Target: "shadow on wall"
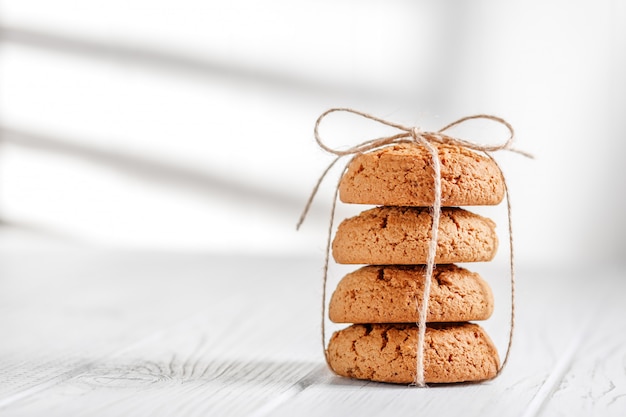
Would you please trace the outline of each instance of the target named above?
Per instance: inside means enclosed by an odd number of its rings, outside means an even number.
[[[65,140],[54,137],[13,130],[5,128],[0,128],[0,144],[8,144],[13,146],[72,157],[122,173],[162,185],[167,185],[175,187],[185,187],[195,191],[200,195],[210,196],[214,198],[216,194],[240,200],[244,203],[265,206],[272,209],[283,209],[287,207],[300,207],[303,203],[292,194],[287,192],[280,194],[273,190],[267,189],[260,189],[227,177],[222,173],[213,173],[201,172],[163,161],[111,150],[99,149],[93,146],[82,145],[79,141],[71,140]]]
[[[26,47],[77,55],[88,58],[102,59],[122,62],[126,65],[140,65],[163,71],[176,71],[200,77],[220,78],[226,80],[263,85],[275,91],[293,92],[294,90],[311,97],[339,96],[354,97],[364,101],[389,101],[395,104],[414,101],[415,94],[424,94],[418,87],[430,87],[433,94],[440,97],[445,95],[444,89],[445,85],[436,82],[408,85],[406,91],[401,94],[382,89],[378,86],[366,84],[352,85],[329,78],[321,79],[313,79],[305,75],[282,71],[277,67],[267,70],[254,67],[247,67],[215,59],[142,45],[133,46],[128,44],[87,39],[28,29],[0,25],[0,41]],[[454,53],[446,54],[446,60],[454,60]],[[449,62],[441,67],[451,67],[454,62]],[[461,47],[455,43],[455,50]],[[438,89],[431,88],[438,84]]]

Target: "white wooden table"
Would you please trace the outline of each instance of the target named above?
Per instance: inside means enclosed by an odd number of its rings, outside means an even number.
[[[249,256],[115,252],[75,250],[0,252],[0,416],[172,416],[372,416],[377,415],[468,416],[626,416],[626,292],[625,269],[603,265],[586,270],[519,268],[517,333],[509,367],[498,379],[486,383],[434,386],[424,389],[351,380],[334,376],[324,364],[319,333],[321,256],[309,259],[272,259]],[[484,324],[502,353],[506,341],[508,313],[506,268],[490,267],[481,271],[494,289],[498,305],[494,317]]]

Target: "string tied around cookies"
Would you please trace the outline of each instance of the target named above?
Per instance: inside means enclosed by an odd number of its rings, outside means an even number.
[[[533,156],[512,146],[515,137],[512,125],[502,118],[486,114],[479,114],[461,118],[447,125],[435,132],[423,130],[416,126],[406,126],[385,120],[364,112],[348,108],[331,108],[320,115],[315,123],[314,136],[319,146],[336,157],[323,172],[314,187],[297,224],[297,230],[304,221],[321,184],[328,173],[339,160],[345,156],[352,156],[343,171],[341,177],[356,156],[369,151],[400,143],[415,143],[426,148],[431,156],[431,167],[433,171],[433,183],[434,199],[431,208],[431,236],[428,248],[423,296],[421,302],[417,302],[418,318],[417,324],[418,330],[416,357],[416,375],[413,386],[425,387],[424,364],[424,347],[427,316],[431,285],[435,264],[441,208],[441,165],[436,144],[443,144],[459,146],[483,153],[494,162],[499,171],[503,181],[506,198],[508,219],[511,307],[509,337],[504,359],[498,371],[498,376],[507,364],[512,345],[515,322],[515,276],[511,201],[507,182],[498,163],[490,153],[502,150],[513,152],[529,158]],[[328,146],[323,142],[319,133],[319,126],[328,115],[335,112],[342,112],[354,114],[362,117],[399,130],[399,133],[366,141],[344,150],[335,149]],[[485,145],[447,135],[444,132],[453,127],[474,119],[481,119],[495,122],[506,127],[510,136],[502,144]],[[326,254],[323,272],[321,337],[326,360],[328,363],[328,354],[326,348],[325,320],[327,280],[330,257],[331,239],[339,187],[339,182],[335,188],[327,236]]]

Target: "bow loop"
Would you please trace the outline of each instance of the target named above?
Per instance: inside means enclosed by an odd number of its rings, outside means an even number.
[[[331,108],[320,115],[315,123],[314,134],[317,143],[323,149],[338,156],[355,155],[396,143],[401,143],[410,141],[421,143],[425,141],[465,147],[477,151],[488,152],[506,150],[532,158],[531,154],[515,149],[512,145],[515,136],[513,126],[501,117],[485,114],[479,114],[461,118],[445,126],[436,132],[425,131],[417,126],[409,127],[380,118],[367,113],[348,108]],[[353,114],[399,130],[398,134],[368,140],[345,150],[334,149],[325,144],[319,133],[319,127],[324,119],[330,114],[336,112],[344,112]],[[503,143],[491,145],[485,145],[447,135],[444,131],[473,119],[481,119],[493,121],[506,127],[509,132],[509,136]]]

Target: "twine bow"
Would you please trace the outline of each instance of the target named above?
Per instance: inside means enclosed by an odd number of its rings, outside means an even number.
[[[447,144],[464,147],[483,153],[494,162],[502,177],[506,196],[508,219],[511,301],[511,308],[509,338],[504,359],[498,371],[498,376],[507,364],[512,344],[515,319],[515,277],[511,204],[507,183],[500,166],[490,153],[495,151],[506,150],[531,158],[532,154],[513,148],[514,128],[505,120],[494,115],[481,114],[464,117],[447,125],[436,132],[423,131],[418,127],[409,127],[388,121],[363,112],[348,108],[331,108],[320,115],[315,124],[314,132],[315,140],[321,148],[337,156],[323,172],[314,187],[297,224],[297,230],[301,226],[324,178],[336,163],[344,156],[352,155],[350,162],[358,155],[371,150],[381,148],[392,144],[413,142],[425,147],[430,152],[434,174],[434,199],[431,209],[432,224],[426,268],[424,290],[420,307],[418,302],[418,334],[415,386],[425,387],[424,370],[424,346],[428,305],[436,252],[441,208],[441,164],[436,146],[432,143]],[[319,127],[324,118],[334,112],[345,112],[357,115],[397,129],[402,132],[393,135],[365,141],[346,150],[333,149],[324,144],[319,133]],[[443,133],[452,127],[473,119],[481,119],[490,120],[505,126],[511,134],[503,144],[483,145],[450,136]],[[322,321],[321,325],[323,350],[328,364],[328,354],[326,349],[325,330],[326,290],[332,231],[339,187],[338,183],[335,189],[328,231],[326,253],[323,278],[322,303]],[[350,163],[343,170],[344,174]]]

